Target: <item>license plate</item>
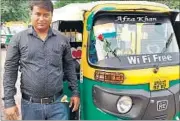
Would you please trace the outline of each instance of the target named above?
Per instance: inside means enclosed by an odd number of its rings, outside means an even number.
[[[160,79],[162,80],[159,79],[157,80],[155,80],[150,83],[150,90],[155,90],[153,91],[158,90],[162,90],[168,88],[169,88],[169,81],[166,79]]]

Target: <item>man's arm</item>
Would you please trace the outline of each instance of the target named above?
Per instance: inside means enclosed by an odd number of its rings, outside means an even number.
[[[5,108],[8,108],[16,105],[15,104],[14,96],[16,93],[16,91],[15,84],[17,80],[18,70],[19,63],[20,57],[19,48],[19,44],[18,44],[20,37],[19,35],[15,35],[11,38],[13,39],[10,41],[6,55],[5,65],[4,69],[5,69],[3,80],[4,92],[4,98]]]
[[[66,41],[66,44],[63,55],[63,67],[65,76],[68,81],[69,86],[72,91],[72,96],[77,96],[79,97],[78,82],[75,70],[75,67],[73,59],[71,53],[71,49],[70,45],[68,41]]]

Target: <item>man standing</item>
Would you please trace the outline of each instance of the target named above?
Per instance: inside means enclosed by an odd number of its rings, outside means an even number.
[[[5,113],[7,120],[17,120],[19,113],[14,98],[16,91],[15,84],[17,79],[18,69],[19,65],[21,69],[21,84],[22,100],[21,104],[22,120],[65,120],[69,118],[68,105],[60,101],[63,96],[63,76],[65,75],[67,79],[72,90],[72,95],[70,103],[70,107],[73,106],[73,111],[76,111],[78,108],[80,99],[79,98],[78,85],[73,60],[71,56],[70,46],[68,42],[67,38],[62,35],[57,31],[52,29],[50,25],[52,19],[53,11],[53,3],[49,0],[39,0],[31,2],[31,17],[32,27],[13,36],[13,37],[8,47],[5,64],[4,83],[4,91]]]

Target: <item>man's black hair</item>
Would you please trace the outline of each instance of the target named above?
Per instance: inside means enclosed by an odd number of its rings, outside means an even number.
[[[35,6],[46,9],[46,10],[51,11],[52,14],[54,9],[53,6],[53,2],[52,4],[51,0],[31,0],[30,3],[30,8],[32,12],[34,6]]]

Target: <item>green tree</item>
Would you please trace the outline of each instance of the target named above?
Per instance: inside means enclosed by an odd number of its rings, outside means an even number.
[[[27,21],[25,22],[29,21],[29,9],[28,4],[29,6],[28,1],[30,0],[1,0],[1,20],[2,22],[15,21]],[[93,1],[99,1],[97,0],[66,0],[68,1],[64,0],[59,0],[55,3],[54,7],[57,8],[58,8],[71,3],[79,3],[77,2],[81,3]],[[180,4],[179,0],[147,0],[150,1],[154,1],[166,4],[167,5],[171,8],[176,9],[180,9]],[[125,0],[125,1],[129,1],[127,0]],[[122,0],[120,0],[122,1],[124,1]]]
[[[178,0],[148,0],[146,1],[150,1],[162,3],[168,5],[170,8],[175,9],[180,9],[180,1]],[[61,7],[70,3],[81,3],[93,1],[100,1],[98,0],[66,0],[68,1],[64,0],[59,0],[55,3],[54,7],[57,8]],[[131,0],[118,0],[121,1],[133,1]],[[135,1],[140,1],[138,0],[132,0]]]
[[[29,20],[29,13],[28,4],[28,0],[1,0],[1,20],[2,22],[15,21],[25,21]]]

